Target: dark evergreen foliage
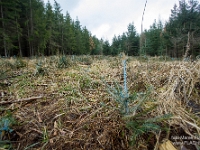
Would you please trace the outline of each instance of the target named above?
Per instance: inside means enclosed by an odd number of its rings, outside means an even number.
[[[83,54],[102,55],[117,55],[122,52],[129,55],[146,55],[155,56],[164,55],[172,57],[187,57],[200,55],[200,6],[198,0],[190,0],[187,2],[184,0],[180,0],[178,6],[176,3],[171,11],[171,16],[164,26],[160,20],[156,21],[151,25],[149,30],[147,30],[139,36],[136,31],[134,24],[130,23],[127,28],[127,32],[124,32],[122,35],[114,36],[111,43],[106,40],[99,39],[91,34],[86,27],[82,27],[77,17],[75,21],[71,18],[68,12],[63,16],[61,7],[55,0],[53,5],[48,1],[45,5],[43,0],[0,0],[0,56],[5,56],[7,57],[15,55],[20,57],[25,56],[39,56],[44,55],[46,56],[59,54],[66,55],[79,55]]]
[[[0,0],[0,38],[0,56],[6,56],[6,57],[15,55],[20,56],[39,56],[43,55],[68,54],[90,54],[90,40],[91,34],[86,27],[82,28],[78,19],[74,22],[67,11],[66,16],[63,15],[61,7],[55,0],[53,7],[49,1],[45,5],[43,1],[44,0]]]
[[[200,6],[197,0],[190,0],[187,2],[184,0],[180,0],[178,6],[176,3],[171,11],[171,15],[168,21],[166,22],[164,28],[160,20],[159,21],[158,23],[155,21],[148,31],[145,31],[145,41],[142,45],[144,46],[140,48],[143,50],[142,51],[147,55],[153,56],[158,55],[166,55],[172,57],[184,57],[195,56],[200,55],[200,46],[199,42],[200,38]]]
[[[112,51],[110,54],[115,55],[119,54],[119,53],[123,52],[129,55],[133,55],[135,56],[139,54],[139,36],[136,31],[135,27],[133,23],[130,23],[128,26],[128,31],[117,37],[115,35],[113,38],[111,47]]]
[[[163,34],[167,36],[165,39],[167,43],[171,43],[171,47],[166,47],[166,53],[171,56],[174,57],[181,57],[185,55],[190,56],[190,55],[195,56],[200,54],[200,49],[199,51],[200,46],[198,40],[199,42],[200,36],[200,6],[197,0],[189,0],[188,3],[184,0],[181,1],[179,1],[179,6],[175,5],[171,12],[171,16],[166,24],[165,29],[165,33]],[[189,50],[188,51],[188,52],[185,51]]]

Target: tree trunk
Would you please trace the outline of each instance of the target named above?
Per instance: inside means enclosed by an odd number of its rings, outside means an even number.
[[[20,35],[18,25],[18,21],[16,17],[16,24],[17,34],[18,40],[19,52],[19,56],[22,57],[23,56],[22,53],[21,44],[20,39]],[[16,12],[15,13],[16,15]]]
[[[18,26],[17,28],[18,39],[19,51],[19,56],[22,57],[23,56],[21,46],[20,38]]]
[[[195,32],[194,30],[191,34],[191,55],[194,56],[194,32]]]
[[[27,19],[26,17],[28,23],[26,24],[27,30],[27,38],[28,36],[27,41],[28,39],[27,43],[28,41],[29,50],[29,54],[27,55],[31,56],[31,51],[32,53],[31,46],[30,38],[31,40],[30,35],[30,26],[29,28],[30,24],[29,26],[30,22],[29,24],[30,21],[29,20],[28,9],[26,9],[26,15]]]
[[[175,58],[179,57],[178,56],[177,49],[177,45],[176,47],[177,43],[175,38],[174,43],[174,51],[172,52],[172,56]]]
[[[33,21],[32,8],[32,2],[33,1],[29,0],[30,10],[30,34],[29,35],[30,37],[33,36]],[[34,52],[32,39],[28,39],[31,40],[29,44],[30,44],[30,57],[31,55],[32,57]]]
[[[61,29],[61,36],[62,34],[61,39],[61,49],[64,56],[65,53],[63,47],[63,40],[64,36],[63,27]]]
[[[4,20],[3,8],[1,4],[1,17],[2,21],[3,35],[3,44],[5,57],[9,56],[8,55],[7,48],[6,44],[7,45],[6,43],[5,34],[5,27],[4,22],[3,18]],[[0,0],[0,4],[1,2],[1,0]]]
[[[191,36],[191,34],[189,30],[188,33],[188,40],[187,41],[185,55],[183,57],[185,60],[188,56],[189,52],[191,48],[190,40]]]

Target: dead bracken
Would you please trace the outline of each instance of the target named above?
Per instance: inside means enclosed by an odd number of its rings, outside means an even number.
[[[0,119],[1,139],[0,147],[4,147],[4,149],[46,149],[69,150],[73,149],[102,150],[119,149],[123,150],[132,149],[138,150],[143,149],[164,149],[167,144],[176,149],[181,149],[181,145],[176,143],[189,143],[192,139],[193,144],[185,144],[184,147],[190,149],[196,149],[199,147],[200,119],[200,61],[193,62],[173,61],[162,61],[158,58],[150,58],[144,61],[139,58],[133,57],[127,57],[127,84],[129,95],[129,103],[130,113],[126,116],[121,109],[121,104],[116,101],[115,96],[120,93],[123,87],[123,66],[121,57],[89,56],[72,56],[65,56],[67,61],[63,61],[64,67],[58,67],[61,57],[51,57],[32,59],[21,59],[16,67],[16,59],[0,59],[1,68],[0,75],[0,117],[8,119]],[[45,70],[45,72],[35,74],[37,62],[40,62],[40,69]],[[7,127],[11,130],[6,130],[4,121],[7,120]],[[188,139],[179,138],[184,136]]]

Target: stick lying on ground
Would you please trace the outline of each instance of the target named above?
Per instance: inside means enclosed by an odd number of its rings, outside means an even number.
[[[7,104],[17,103],[24,102],[28,102],[34,100],[40,99],[44,97],[43,96],[39,96],[37,97],[33,97],[21,99],[12,101],[4,101],[0,102],[0,105]]]

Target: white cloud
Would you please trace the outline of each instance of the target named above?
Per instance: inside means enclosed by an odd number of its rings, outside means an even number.
[[[94,28],[93,34],[98,35],[98,38],[102,38],[101,37],[105,39],[106,39],[108,38],[104,36],[107,35],[107,32],[108,34],[111,28],[112,27],[108,24],[101,24],[103,25],[96,27],[98,28]]]
[[[127,31],[128,24],[133,22],[136,27],[137,32],[140,33],[141,29],[141,25],[142,15],[144,7],[146,0],[114,0],[116,1],[108,0],[72,0],[74,1],[68,0],[57,0],[58,4],[60,2],[64,15],[67,10],[75,21],[77,15],[82,26],[86,26],[89,31],[94,35],[95,35],[99,38],[109,39],[107,40],[111,41],[115,34],[117,36]],[[147,29],[153,24],[154,20],[160,17],[163,21],[167,20],[175,3],[178,4],[178,0],[148,0],[146,10],[145,12],[143,25],[144,29]]]
[[[121,0],[112,1],[100,0],[82,0],[79,4],[77,8],[70,13],[73,19],[77,15],[82,25],[86,25],[89,30],[99,38],[103,37],[111,41],[114,35],[118,35],[123,33],[127,31],[127,28],[128,24],[134,21],[134,17],[140,17],[142,12],[143,11],[139,11],[139,7],[137,5],[141,4],[139,2],[135,3],[134,4],[132,0],[125,0],[127,1]],[[105,31],[105,28],[101,28],[106,24],[109,25],[110,29]],[[101,31],[99,30],[102,29]]]

